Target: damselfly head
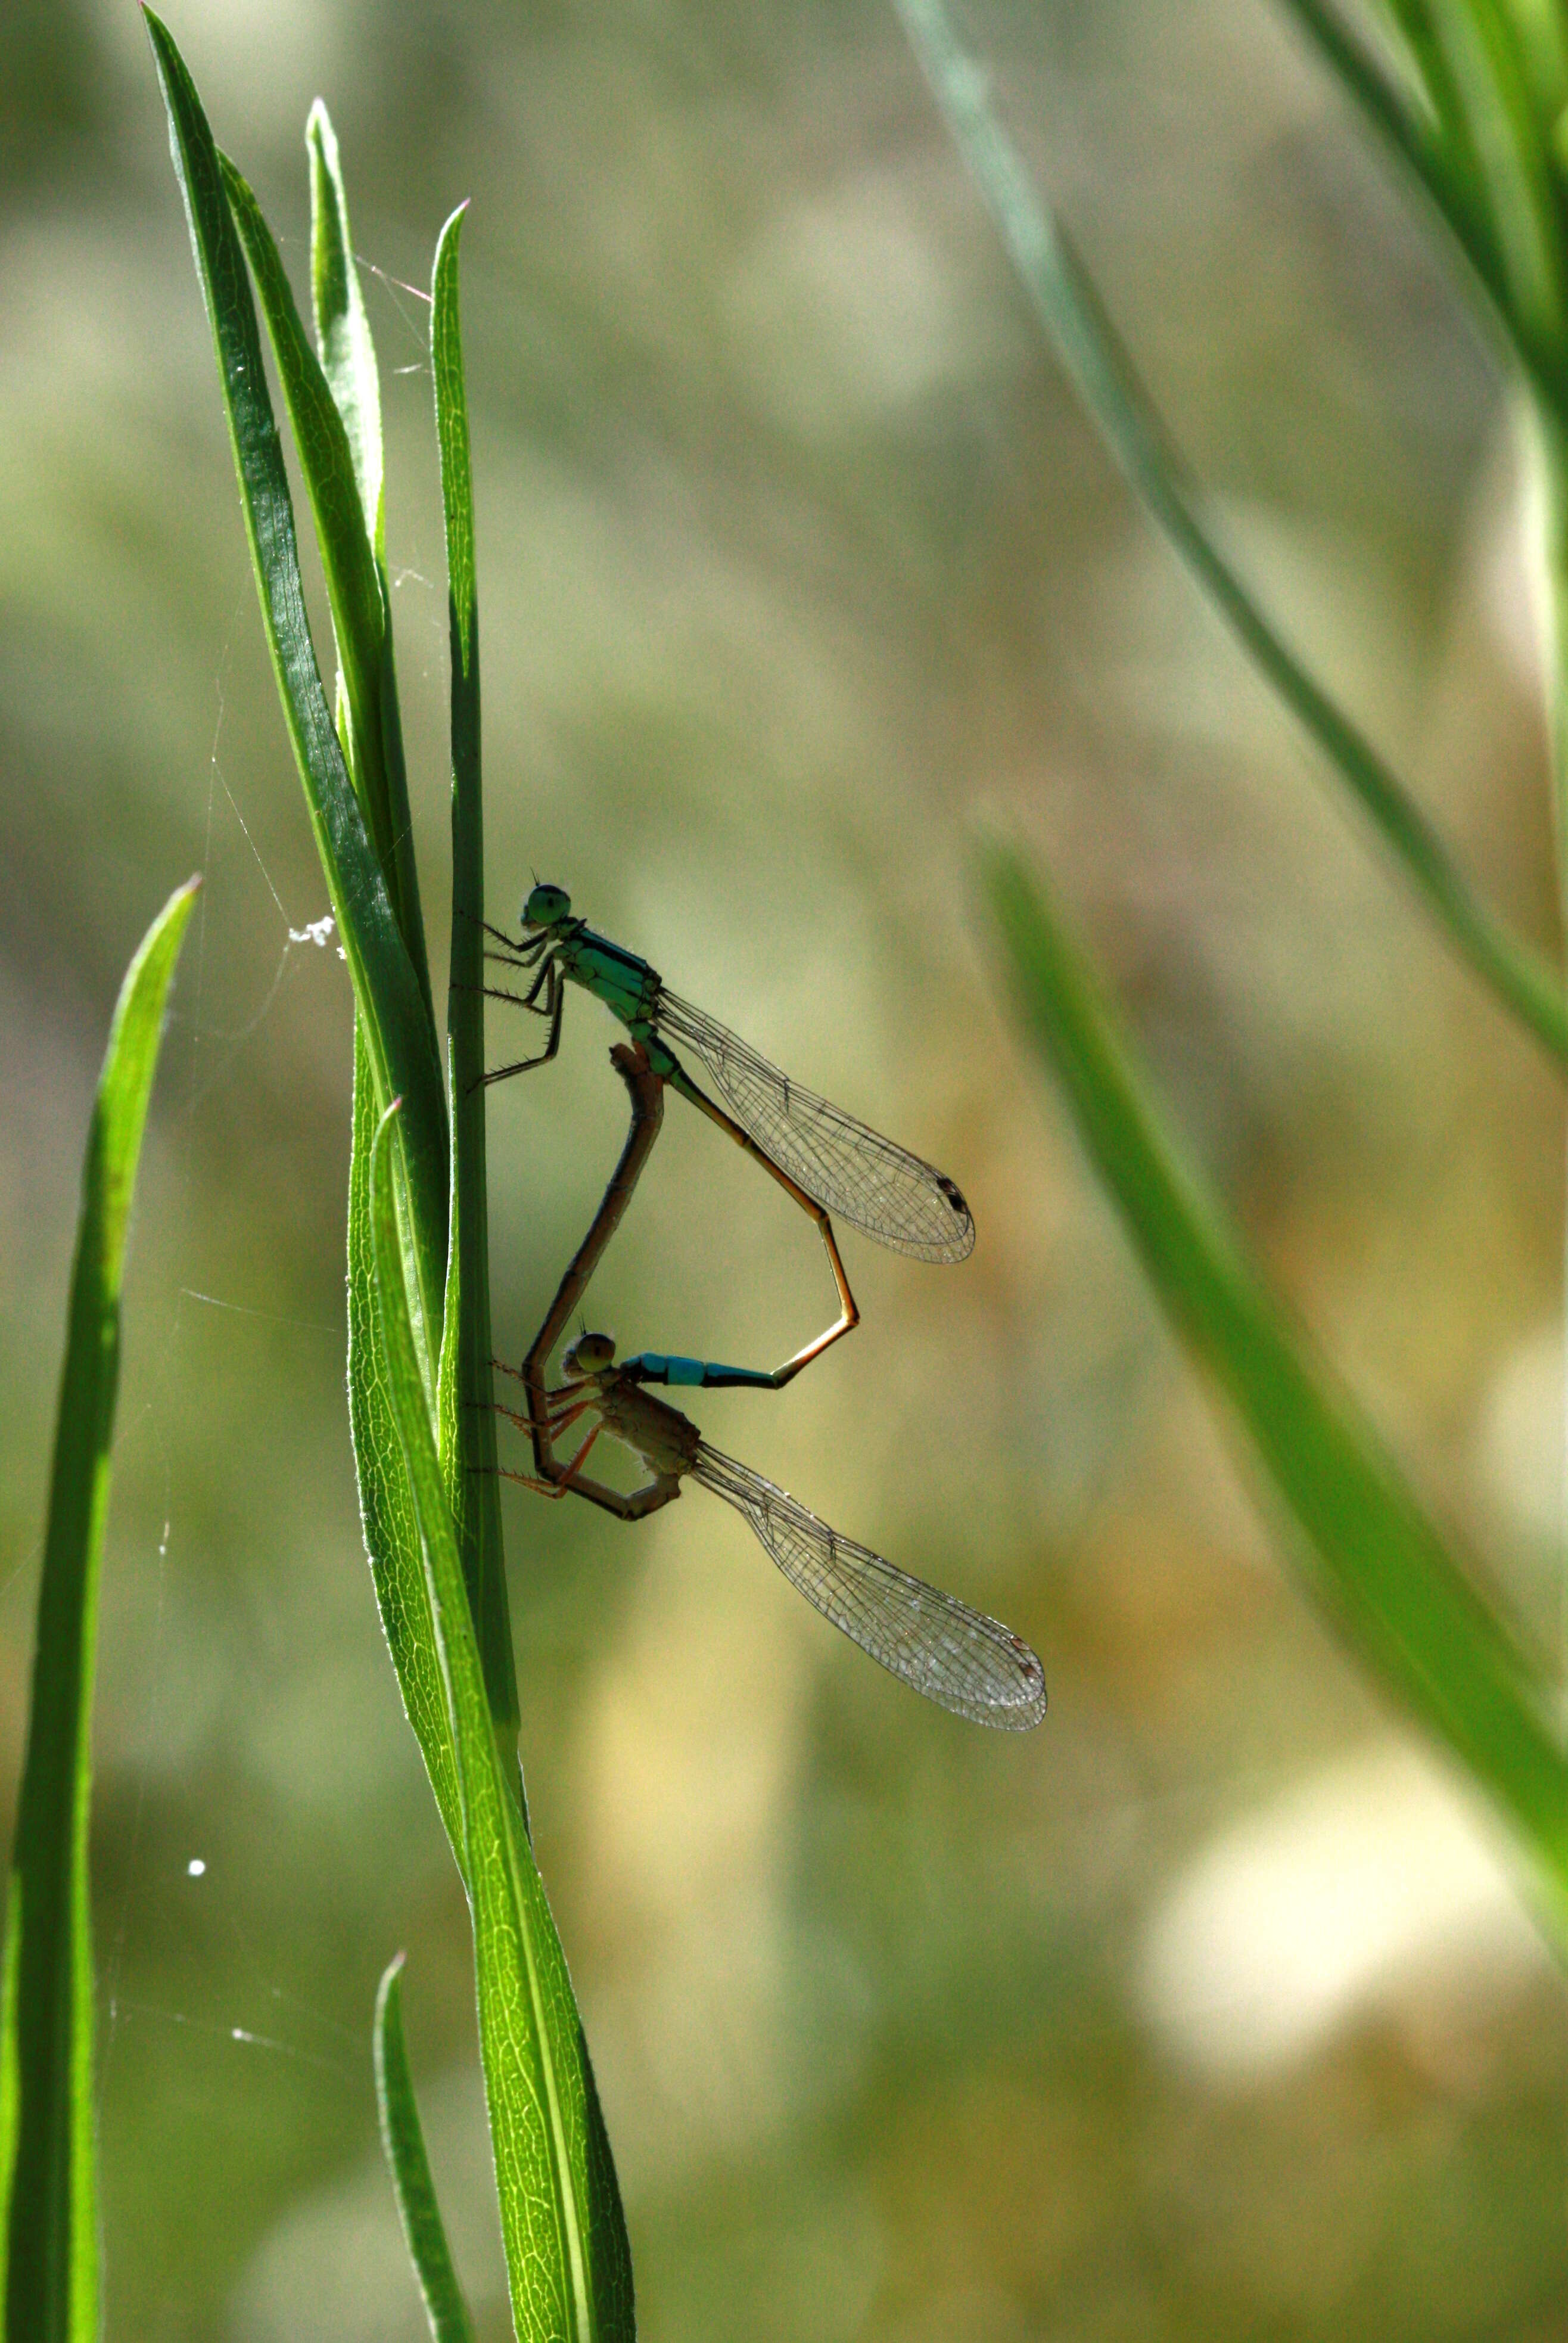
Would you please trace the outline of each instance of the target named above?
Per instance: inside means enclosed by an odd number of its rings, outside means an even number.
[[[563,889],[548,882],[535,884],[523,908],[520,921],[525,930],[550,930],[563,922],[570,914],[570,898]]]
[[[582,1380],[603,1371],[613,1363],[616,1346],[613,1338],[604,1332],[588,1332],[580,1334],[568,1345],[562,1357],[562,1371],[569,1380]]]

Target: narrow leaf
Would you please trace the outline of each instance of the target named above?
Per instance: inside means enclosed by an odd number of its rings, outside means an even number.
[[[447,1017],[452,1180],[440,1394],[440,1448],[497,1728],[515,1734],[519,1714],[508,1600],[499,1502],[490,1321],[484,1070],[484,867],[478,644],[473,504],[458,300],[458,249],[463,211],[447,221],[438,244],[433,278],[432,348],[449,584],[452,881],[453,909]]]
[[[515,1795],[494,1735],[453,1522],[414,1342],[402,1267],[390,1166],[395,1107],[381,1122],[373,1154],[371,1200],[378,1309],[391,1401],[418,1520],[457,1766],[475,1937],[480,2042],[516,2329],[529,2343],[589,2343],[589,2338],[629,2338],[634,2333],[629,2253],[618,2194],[567,1967]]]
[[[435,2192],[407,2058],[401,2010],[400,1975],[405,1958],[400,1953],[383,1973],[377,1998],[373,2041],[377,2100],[383,2142],[406,2239],[423,2294],[434,2343],[473,2343],[474,2330],[450,2251]]]
[[[378,549],[383,529],[383,453],[378,372],[350,238],[347,201],[336,135],[326,105],[317,98],[307,118],[307,143],[311,169],[313,316],[321,363],[347,432],[367,533]]]
[[[1059,1077],[1090,1160],[1111,1193],[1164,1306],[1238,1413],[1276,1490],[1303,1536],[1293,1554],[1309,1591],[1388,1690],[1461,1759],[1522,1834],[1549,1883],[1558,1942],[1568,1946],[1568,1767],[1545,1715],[1550,1696],[1530,1658],[1479,1595],[1355,1403],[1254,1265],[1221,1202],[1169,1137],[1093,977],[1054,907],[1010,850],[992,847],[982,865],[1024,1026]]]
[[[364,532],[374,556],[382,614],[377,684],[383,769],[381,783],[390,825],[391,860],[387,873],[401,927],[425,1000],[434,1014],[417,879],[393,646],[392,596],[387,568],[379,384],[374,348],[351,246],[347,201],[335,132],[325,106],[318,99],[310,110],[307,136],[311,166],[313,306],[320,363],[347,430],[360,500]]]
[[[1398,0],[1399,29],[1433,113],[1430,122],[1414,113],[1359,35],[1346,24],[1333,0],[1282,0],[1300,29],[1427,196],[1452,236],[1526,369],[1546,380],[1562,380],[1561,357],[1516,307],[1456,86],[1422,0]]]
[[[1488,196],[1515,310],[1547,344],[1560,344],[1563,321],[1563,248],[1543,129],[1533,113],[1525,56],[1511,16],[1492,0],[1439,0],[1433,17]]]
[[[120,1302],[127,1223],[170,982],[198,883],[195,879],[170,898],[131,962],[116,1008],[88,1137],[60,1393],[38,1612],[28,1736],[9,1881],[4,1986],[0,1992],[0,2280],[5,2335],[13,2343],[97,2343],[99,2283],[93,2073],[94,1988],[87,1860],[97,1603],[119,1363]]]
[[[371,1157],[380,1111],[360,1022],[357,1017],[347,1227],[348,1399],[363,1534],[378,1608],[406,1711],[419,1745],[458,1869],[466,1875],[467,1859],[456,1759],[438,1660],[419,1529],[389,1395],[389,1377],[374,1292],[375,1260],[371,1207]]]
[[[1568,1002],[1554,974],[1536,951],[1505,928],[1476,895],[1407,788],[1303,667],[1220,550],[1200,514],[1198,493],[1140,383],[1091,282],[1030,180],[988,100],[986,76],[960,49],[940,0],[895,0],[901,18],[957,146],[988,206],[1031,306],[1118,462],[1158,523],[1252,659],[1323,751],[1455,948],[1563,1065],[1568,1067]]]
[[[361,798],[384,875],[392,870],[392,821],[386,794],[379,706],[379,669],[385,615],[378,576],[365,519],[347,428],[299,314],[278,251],[255,196],[235,163],[220,152],[218,158],[225,193],[246,255],[270,340],[316,527],[339,659],[349,706],[357,778],[365,784]]]
[[[439,1341],[446,1249],[448,1171],[445,1109],[434,1029],[328,709],[307,618],[291,499],[263,367],[257,321],[216,147],[194,84],[168,33],[149,9],[145,11],[170,123],[171,150],[185,201],[196,261],[212,329],[263,617],[283,707],[359,1010],[379,1101],[399,1093],[407,1103],[399,1146],[417,1269],[417,1339],[433,1373]]]

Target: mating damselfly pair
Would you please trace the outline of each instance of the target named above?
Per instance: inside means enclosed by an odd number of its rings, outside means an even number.
[[[677,1497],[689,1477],[739,1511],[786,1577],[829,1620],[895,1675],[953,1713],[989,1725],[1027,1729],[1045,1714],[1044,1672],[1030,1647],[1006,1627],[845,1538],[754,1470],[710,1448],[687,1416],[653,1396],[648,1386],[780,1388],[859,1321],[833,1233],[831,1213],[893,1249],[930,1262],[959,1262],[973,1250],[975,1228],[962,1193],[944,1174],[787,1076],[729,1030],[668,990],[652,966],[592,930],[558,886],[537,883],[522,911],[520,940],[486,925],[499,950],[487,956],[531,979],[527,990],[486,990],[547,1021],[545,1047],[484,1077],[493,1082],[541,1067],[558,1053],[568,980],[597,995],[632,1036],[609,1052],[632,1100],[631,1131],[598,1211],[518,1375],[526,1389],[527,1413],[501,1411],[532,1436],[536,1473],[508,1475],[557,1498],[574,1493],[625,1519],[639,1519]],[[551,1391],[545,1381],[548,1359],[625,1212],[661,1124],[665,1087],[689,1100],[767,1171],[819,1226],[841,1305],[836,1322],[776,1370],[749,1369],[645,1352],[617,1365],[610,1338],[584,1331],[563,1355],[564,1383]],[[606,1432],[638,1456],[650,1477],[629,1493],[588,1476],[584,1469],[596,1441]],[[586,1415],[596,1419],[568,1463],[556,1456],[556,1443]],[[677,1054],[676,1043],[695,1057],[726,1104],[709,1097]]]

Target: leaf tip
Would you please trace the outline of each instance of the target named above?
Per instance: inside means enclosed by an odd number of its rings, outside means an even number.
[[[456,206],[444,224],[437,239],[436,257],[436,266],[438,270],[449,252],[455,257],[458,237],[472,199],[467,197]]]
[[[340,171],[338,143],[326,100],[318,95],[311,103],[306,125],[306,141],[307,152],[335,182]]]
[[[398,1989],[401,1976],[407,1962],[407,1950],[399,1949],[385,1967],[378,1983],[376,2006],[377,2019],[379,2024],[388,2001]]]

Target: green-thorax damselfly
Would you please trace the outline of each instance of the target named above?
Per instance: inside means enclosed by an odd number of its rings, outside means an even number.
[[[488,956],[533,977],[527,992],[492,991],[548,1021],[547,1044],[538,1055],[493,1070],[483,1080],[494,1082],[548,1061],[558,1047],[566,980],[594,992],[647,1051],[654,1072],[721,1127],[796,1195],[895,1250],[931,1262],[957,1262],[972,1251],[975,1227],[963,1196],[951,1180],[825,1100],[798,1085],[733,1033],[669,990],[651,965],[611,942],[574,915],[566,891],[548,883],[535,885],[521,913],[522,941],[487,925],[487,932],[508,949]],[[722,1107],[697,1086],[677,1052],[678,1047],[695,1057],[726,1104]]]

